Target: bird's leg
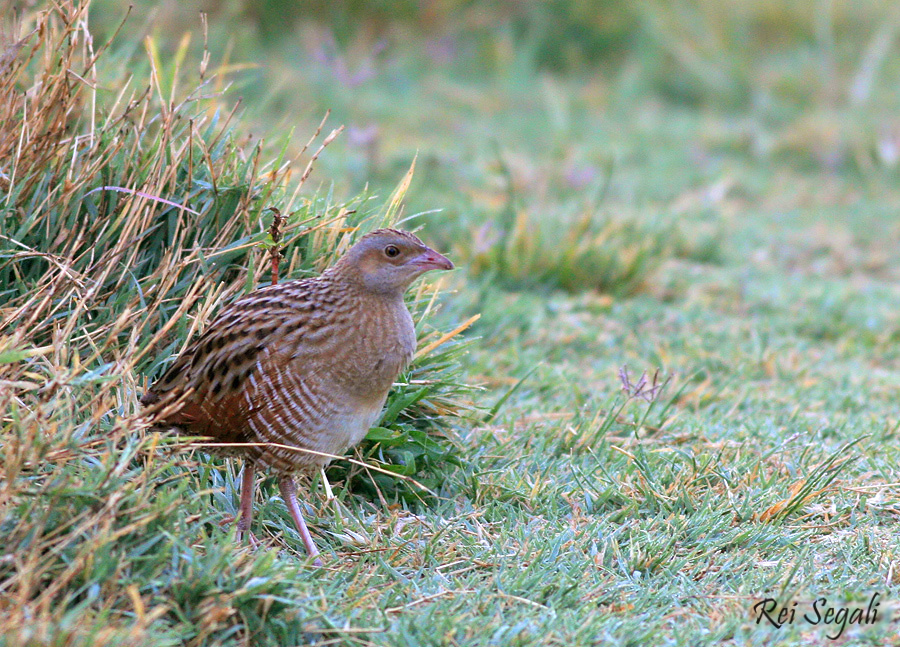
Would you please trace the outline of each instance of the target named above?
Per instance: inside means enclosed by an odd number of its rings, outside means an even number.
[[[282,496],[294,521],[296,526],[302,537],[308,553],[314,560],[315,566],[321,566],[323,562],[318,558],[319,552],[312,538],[306,525],[299,507],[296,495],[296,486],[292,478],[288,475],[280,476],[279,485]]]
[[[253,538],[250,532],[250,526],[252,518],[253,506],[253,499],[255,484],[255,465],[249,461],[245,461],[242,473],[241,481],[240,504],[239,518],[237,526],[237,533],[239,541],[243,536],[245,532],[250,539],[253,544]]]

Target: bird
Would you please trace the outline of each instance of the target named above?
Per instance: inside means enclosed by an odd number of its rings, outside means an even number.
[[[155,413],[154,428],[167,427],[181,433],[209,437],[213,453],[244,458],[237,529],[238,537],[250,530],[256,468],[277,474],[280,493],[315,565],[322,563],[298,504],[295,474],[322,469],[333,458],[360,442],[378,418],[395,379],[410,362],[417,346],[414,324],[403,297],[416,278],[431,270],[453,270],[454,264],[410,232],[384,228],[365,234],[334,264],[318,276],[279,283],[256,289],[223,308],[201,335],[193,341],[141,398],[141,404]]]

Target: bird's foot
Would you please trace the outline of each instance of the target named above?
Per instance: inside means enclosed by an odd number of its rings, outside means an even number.
[[[249,523],[245,524],[243,519],[237,519],[236,528],[236,538],[237,542],[241,543],[246,535],[249,544],[254,548],[259,548],[260,542],[248,528]],[[218,523],[221,528],[235,522],[236,517],[232,516],[227,516]]]
[[[236,538],[238,542],[242,542],[246,535],[247,540],[251,547],[255,549],[259,547],[260,543],[249,529],[249,523],[245,524],[243,518],[237,522]]]

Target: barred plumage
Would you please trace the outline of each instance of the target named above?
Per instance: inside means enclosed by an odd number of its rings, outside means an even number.
[[[322,454],[339,454],[360,441],[379,415],[393,381],[411,359],[416,347],[415,330],[402,296],[414,279],[431,269],[452,269],[452,263],[410,233],[384,228],[363,236],[335,265],[316,278],[293,281],[259,289],[224,308],[202,336],[187,349],[143,398],[141,402],[165,413],[154,422],[179,428],[191,434],[208,436],[219,443],[271,443],[267,446],[248,446],[224,451],[248,458],[242,486],[240,530],[249,530],[254,464],[279,472],[282,492],[312,556],[318,554],[296,505],[292,472],[324,466],[330,459]],[[312,451],[308,453],[271,445],[281,445]]]

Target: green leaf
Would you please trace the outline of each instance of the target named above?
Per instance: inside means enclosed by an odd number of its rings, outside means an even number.
[[[27,351],[18,349],[8,349],[0,352],[0,364],[6,364],[18,362],[28,357],[29,356]]]

